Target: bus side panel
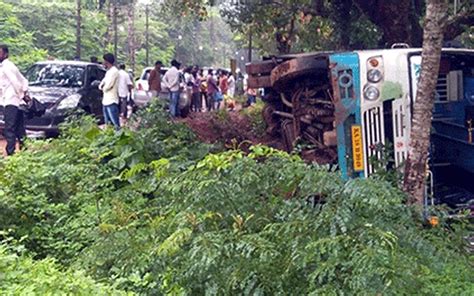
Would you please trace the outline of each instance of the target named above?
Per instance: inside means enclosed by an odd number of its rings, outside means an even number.
[[[364,161],[361,135],[360,137],[361,125],[360,98],[360,67],[358,54],[354,53],[343,53],[330,55],[331,80],[334,97],[335,111],[335,122],[337,131],[338,163],[344,179],[363,176],[364,166]]]

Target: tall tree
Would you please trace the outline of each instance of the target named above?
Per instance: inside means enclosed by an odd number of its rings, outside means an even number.
[[[79,60],[81,56],[81,0],[77,0],[76,3],[77,7],[76,24],[76,56]]]
[[[118,7],[117,0],[111,0],[113,1],[112,5],[113,7],[112,24],[113,28],[114,36],[113,40],[114,56],[117,57],[118,49],[118,19],[117,21],[118,15]]]
[[[428,0],[427,4],[423,38],[421,73],[416,96],[416,100],[414,104],[411,133],[411,140],[408,158],[406,162],[405,169],[404,189],[409,195],[409,202],[414,203],[423,204],[425,179],[426,179],[426,168],[430,138],[431,119],[435,96],[435,89],[438,75],[443,37],[444,30],[447,24],[447,19],[448,5],[446,0]]]
[[[130,0],[127,7],[128,27],[128,48],[129,60],[130,66],[133,71],[135,71],[135,54],[136,49],[135,30],[135,0]]]

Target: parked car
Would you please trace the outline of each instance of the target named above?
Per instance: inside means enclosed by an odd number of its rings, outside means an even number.
[[[102,65],[92,63],[76,61],[46,61],[36,63],[27,70],[25,76],[29,82],[29,92],[30,96],[35,98],[45,105],[46,111],[43,116],[25,120],[25,126],[27,130],[39,131],[43,132],[46,136],[58,134],[58,124],[63,122],[68,113],[74,109],[81,109],[88,113],[97,117],[102,122],[103,120],[102,101],[102,91],[98,89],[98,86],[105,75],[106,71]],[[3,128],[4,123],[3,118],[3,107],[0,107],[0,128]]]
[[[139,78],[137,79],[135,84],[134,95],[133,94],[135,104],[139,107],[145,106],[151,99],[151,93],[149,90],[148,78],[153,67],[146,67],[142,72]],[[181,92],[179,105],[181,113],[181,116],[185,117],[188,115],[190,106],[190,100],[187,93],[184,88],[182,92]],[[159,96],[160,99],[169,100],[169,91],[165,88],[163,86]],[[166,72],[170,68],[162,67],[160,73],[162,78]]]

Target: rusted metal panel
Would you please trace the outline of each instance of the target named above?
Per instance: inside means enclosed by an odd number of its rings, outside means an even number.
[[[249,75],[264,74],[270,74],[273,68],[277,66],[276,62],[272,60],[269,60],[265,61],[248,63],[245,65],[246,69],[246,73]]]
[[[249,89],[250,88],[264,88],[271,87],[271,81],[270,76],[249,76],[247,81]]]
[[[294,59],[284,62],[273,69],[271,73],[271,82],[272,86],[276,89],[283,89],[285,85],[286,85],[296,78],[309,74],[320,74],[327,75],[328,71],[328,61],[327,57],[321,56],[314,57],[310,56],[306,57]]]

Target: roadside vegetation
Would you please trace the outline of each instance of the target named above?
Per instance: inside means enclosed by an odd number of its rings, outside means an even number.
[[[253,146],[246,152],[236,149],[226,150],[200,142],[185,124],[171,122],[158,103],[143,111],[132,124],[135,130],[124,129],[117,133],[110,129],[100,130],[90,117],[77,119],[65,125],[63,135],[57,139],[29,142],[27,150],[0,162],[0,294],[15,295],[26,293],[41,294],[69,293],[82,295],[132,293],[147,295],[227,295],[232,294],[255,295],[322,295],[349,294],[382,295],[470,295],[474,293],[472,258],[464,249],[463,237],[468,224],[461,220],[448,223],[442,211],[438,213],[440,224],[436,227],[427,226],[418,209],[405,205],[405,194],[380,177],[342,181],[338,172],[328,167],[305,163],[298,156],[260,145]]]

